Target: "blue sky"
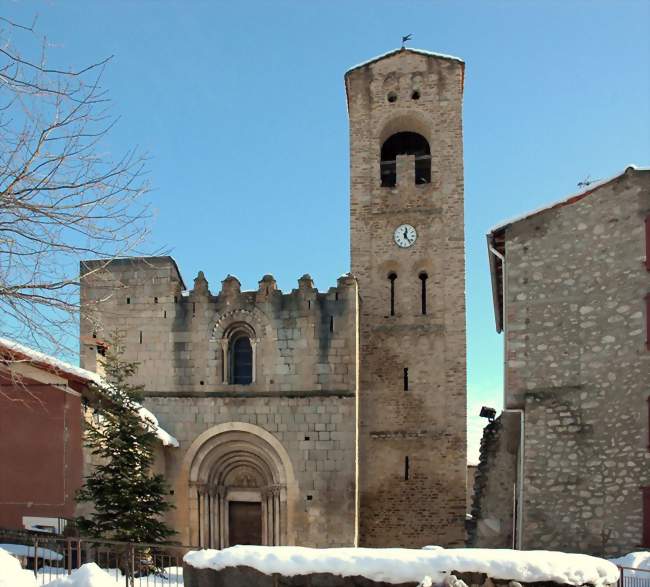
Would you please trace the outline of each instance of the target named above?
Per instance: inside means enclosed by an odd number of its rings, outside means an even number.
[[[519,1],[327,0],[174,1],[16,0],[3,4],[14,20],[29,22],[38,14],[37,28],[50,39],[50,65],[79,66],[115,54],[105,78],[119,122],[104,145],[106,155],[117,156],[135,145],[149,154],[150,198],[157,212],[151,248],[169,248],[189,285],[199,269],[204,271],[214,293],[227,273],[237,274],[245,288],[255,288],[263,273],[273,273],[284,291],[296,287],[298,277],[308,271],[322,291],[349,269],[348,200],[348,133],[343,74],[350,66],[397,47],[402,34],[413,33],[412,46],[462,57],[467,63],[464,109],[467,262],[469,411],[476,414],[481,404],[500,405],[502,380],[502,339],[495,333],[484,234],[491,225],[576,191],[576,184],[588,176],[595,179],[614,175],[630,163],[650,164],[650,1]],[[471,453],[475,456],[480,420],[470,421]]]

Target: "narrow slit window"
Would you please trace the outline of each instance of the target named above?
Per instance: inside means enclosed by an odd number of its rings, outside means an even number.
[[[131,302],[131,301],[130,297],[127,297],[126,300],[126,304],[130,304]]]
[[[408,370],[408,368],[404,368],[403,373],[403,379],[404,387],[404,391],[408,391],[409,389]]]
[[[196,312],[196,304],[194,301],[192,304],[192,311],[193,317],[195,316]]]
[[[397,275],[394,273],[387,275],[390,282],[390,316],[395,316],[395,280],[397,279]]]
[[[646,349],[650,351],[650,293],[647,293],[645,297],[646,324]]]
[[[333,333],[334,331],[334,317],[332,316],[330,316],[329,321],[329,329],[330,333]]]
[[[643,532],[642,539],[642,546],[646,547],[650,546],[650,487],[642,487],[642,509],[643,523],[642,528]]]
[[[428,276],[426,272],[421,272],[419,278],[421,281],[421,313],[426,316],[427,313],[427,282]]]
[[[154,297],[154,303],[157,304],[158,302],[158,297]]]
[[[143,334],[141,330],[139,333],[139,343],[142,344],[143,340]]]
[[[409,457],[407,456],[405,457],[404,466],[404,481],[408,481],[410,476],[410,472],[409,467],[410,469]]]
[[[166,309],[163,313],[163,317],[166,318],[167,318],[167,314]]]
[[[650,216],[645,218],[645,244],[646,256],[645,261],[646,269],[650,272]]]

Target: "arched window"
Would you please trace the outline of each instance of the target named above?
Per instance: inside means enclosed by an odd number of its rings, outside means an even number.
[[[381,150],[380,170],[382,187],[395,187],[397,180],[397,171],[396,160],[398,155],[415,155],[415,184],[431,183],[431,155],[429,143],[422,135],[412,132],[399,132],[389,137],[384,143]]]
[[[230,384],[247,385],[251,383],[253,378],[253,352],[250,338],[244,333],[238,333],[231,339],[230,350]]]

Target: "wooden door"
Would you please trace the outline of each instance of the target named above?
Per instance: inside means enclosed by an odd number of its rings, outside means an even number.
[[[257,502],[243,502],[231,501],[228,503],[229,521],[229,545],[232,546],[239,544],[244,545],[262,545],[262,516],[261,503]]]

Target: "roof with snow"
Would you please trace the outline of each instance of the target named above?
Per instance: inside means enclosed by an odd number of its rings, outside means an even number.
[[[505,253],[505,245],[507,229],[520,222],[528,220],[548,211],[565,207],[579,202],[603,187],[612,184],[632,172],[650,172],[650,167],[641,167],[634,165],[628,165],[623,171],[611,177],[592,183],[583,190],[542,207],[500,223],[489,230],[486,236],[491,275],[493,300],[497,333],[503,330],[503,318],[502,314],[503,304],[503,257]]]
[[[420,49],[408,48],[398,48],[370,59],[354,66],[348,69],[346,76],[353,71],[398,54],[412,53],[454,61],[464,64],[463,60],[454,56],[429,51]]]
[[[0,355],[5,361],[26,363],[32,366],[85,385],[94,384],[100,387],[105,387],[106,383],[99,374],[73,365],[9,339],[0,337]],[[152,428],[163,445],[176,447],[180,446],[177,439],[161,428],[155,416],[148,410],[141,406],[139,410],[140,415]]]

